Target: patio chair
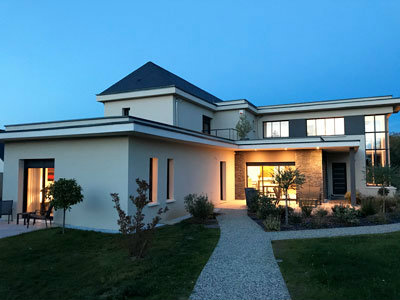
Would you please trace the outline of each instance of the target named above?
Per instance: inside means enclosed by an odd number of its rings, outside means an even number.
[[[11,217],[11,221],[13,221],[13,214],[12,210],[13,206],[13,200],[4,200],[0,201],[0,217],[3,215],[7,215],[8,217],[8,225],[10,222],[10,215]]]
[[[35,225],[37,219],[38,220],[44,220],[46,225],[46,229],[48,227],[47,224],[47,220],[49,220],[50,224],[50,226],[53,219],[53,218],[51,215],[54,205],[51,203],[49,206],[48,210],[43,214],[41,214],[38,210],[34,213],[29,213],[27,217],[27,228],[29,228],[30,220],[31,219],[33,219],[33,225]]]

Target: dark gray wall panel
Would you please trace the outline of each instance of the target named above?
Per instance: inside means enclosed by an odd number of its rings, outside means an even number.
[[[348,117],[344,117],[345,127],[345,134],[348,135],[363,135],[365,132],[365,125],[364,116],[346,116]]]
[[[289,120],[289,136],[292,137],[305,137],[307,136],[306,119],[292,119],[294,120]]]

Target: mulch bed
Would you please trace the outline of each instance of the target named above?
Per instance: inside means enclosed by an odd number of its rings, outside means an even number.
[[[317,217],[312,217],[303,219],[302,223],[285,225],[283,220],[281,223],[281,231],[305,230],[312,229],[335,228],[349,227],[378,225],[387,224],[400,223],[400,214],[386,213],[386,223],[378,222],[372,222],[370,218],[366,217],[360,217],[360,224],[350,224],[338,222],[338,220],[332,216],[329,215],[323,218],[323,222],[317,223]],[[250,218],[263,228],[264,231],[267,231],[263,223],[263,220],[259,219],[256,214],[248,211],[247,213]]]

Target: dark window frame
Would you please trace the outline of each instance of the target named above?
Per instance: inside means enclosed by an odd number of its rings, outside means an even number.
[[[384,151],[385,153],[385,160],[386,164],[384,165],[390,165],[389,162],[389,137],[388,122],[388,118],[386,114],[377,114],[373,115],[365,115],[364,118],[364,127],[365,135],[364,133],[365,141],[365,163],[366,173],[368,170],[368,166],[375,166],[376,162],[378,161],[378,157],[377,152],[380,151]],[[378,133],[384,133],[385,135],[385,148],[376,148],[376,134]],[[376,131],[376,116],[384,116],[384,130]],[[373,126],[373,131],[366,131],[365,124],[366,124],[365,119],[367,117],[374,117]],[[366,142],[366,135],[368,134],[374,134],[374,138],[373,145],[372,149],[367,149]],[[368,164],[367,156],[367,152],[372,152],[373,160],[369,163]],[[366,181],[366,185],[369,186],[375,186],[377,185],[373,182],[367,182],[367,179]]]
[[[130,111],[130,107],[126,107],[122,108],[122,116],[129,116]]]
[[[170,162],[172,161],[173,164],[174,160],[170,158],[168,158],[167,161],[167,200],[171,200],[174,199],[174,195],[171,195],[170,182],[171,173]]]

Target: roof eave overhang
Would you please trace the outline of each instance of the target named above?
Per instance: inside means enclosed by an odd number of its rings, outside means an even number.
[[[144,89],[130,92],[119,93],[106,95],[96,95],[96,101],[104,103],[112,101],[118,101],[132,99],[146,98],[162,96],[173,95],[180,97],[204,107],[214,111],[216,110],[217,105],[204,100],[182,90],[174,86],[170,86],[166,87],[148,89]]]

